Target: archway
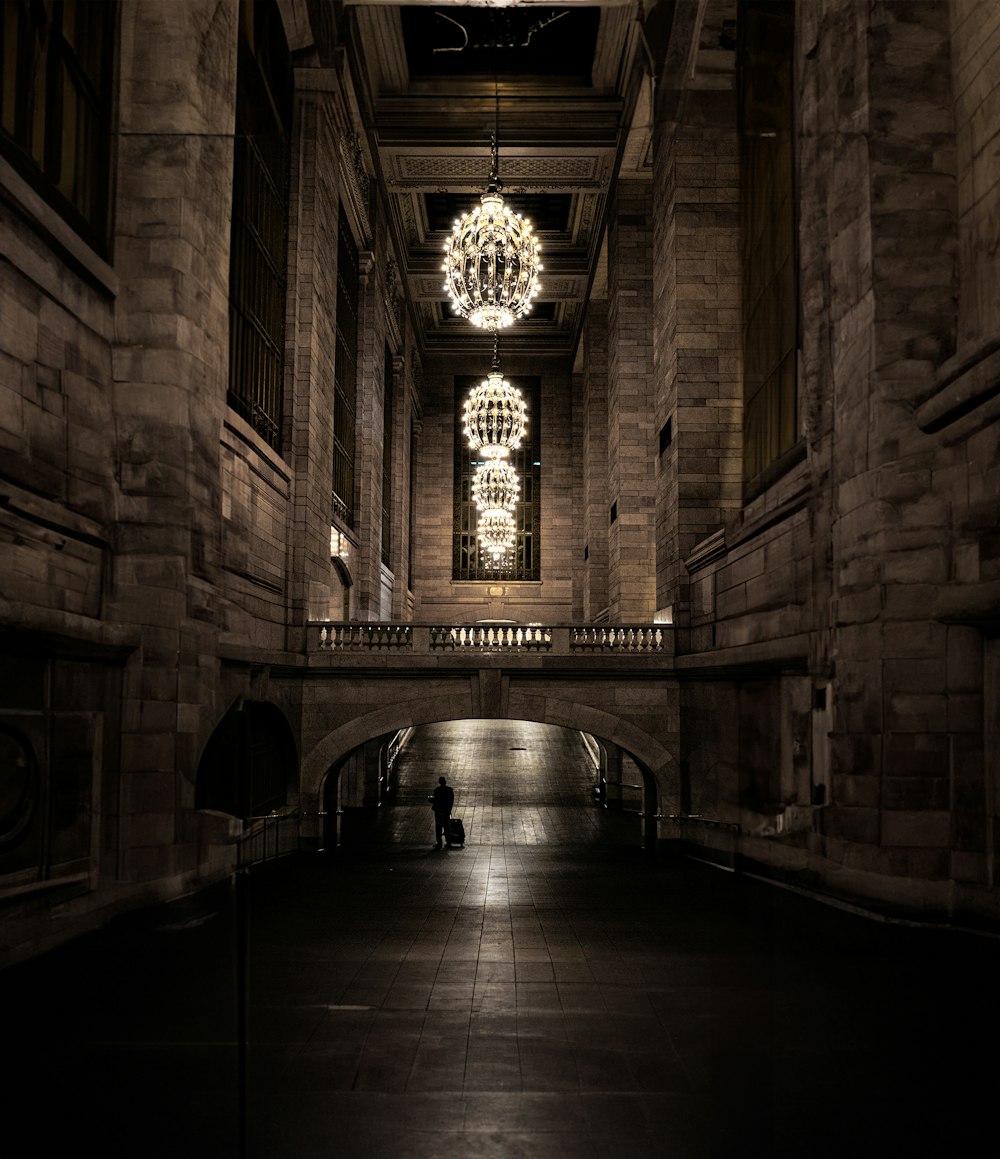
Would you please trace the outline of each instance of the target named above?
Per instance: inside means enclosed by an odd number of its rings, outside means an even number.
[[[500,733],[499,746],[515,754],[538,748],[539,733],[575,737],[576,806],[602,810],[634,822],[632,842],[654,851],[657,839],[658,785],[648,766],[608,739],[598,742],[580,730],[543,722],[466,716],[416,725],[405,730],[421,742],[427,729],[445,730],[443,735],[452,747],[431,759],[432,772],[425,772],[426,785],[414,787],[400,783],[401,804],[426,810],[425,797],[441,772],[451,773],[463,766],[461,737],[447,726],[483,726],[468,742],[480,750],[480,760],[489,763],[490,756],[482,751],[483,730]],[[320,847],[364,844],[371,837],[379,805],[386,799],[382,784],[385,779],[386,753],[398,733],[375,736],[331,764],[323,776],[316,797],[324,821]],[[506,743],[504,726],[521,726],[535,737],[534,745]],[[612,793],[597,793],[598,774],[592,751],[601,751],[600,767],[611,777]],[[552,765],[552,778],[541,794],[549,800],[556,792],[556,782],[564,781],[565,770],[557,760]],[[469,776],[459,774],[460,787],[466,792],[462,803],[468,803]],[[622,792],[623,782],[639,780],[627,786],[635,791],[629,801]],[[520,790],[524,788],[516,779],[506,782],[506,790]],[[392,825],[403,831],[402,815],[397,815]],[[313,793],[304,774],[304,794]],[[622,770],[629,770],[628,778],[622,778]],[[481,829],[474,844],[480,844]]]
[[[289,792],[296,785],[297,753],[293,734],[283,713],[272,703],[265,701],[250,701],[241,697],[231,706],[210,737],[203,751],[196,776],[195,807],[226,813],[245,819],[266,814],[287,805]]]

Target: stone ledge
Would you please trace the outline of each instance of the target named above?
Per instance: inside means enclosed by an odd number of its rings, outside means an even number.
[[[942,364],[937,374],[935,392],[918,407],[916,415],[919,428],[927,433],[935,433],[989,402],[1000,396],[1000,342],[993,340],[972,352],[958,355]]]
[[[119,293],[120,284],[115,270],[91,248],[61,216],[30,185],[9,162],[0,157],[0,188],[7,196],[36,226],[41,235],[61,249],[75,266],[92,283],[114,296]]]
[[[34,651],[46,646],[58,654],[82,655],[92,657],[122,658],[139,647],[141,632],[136,625],[100,621],[75,613],[42,607],[35,607],[0,598],[0,643],[17,646],[22,638]]]

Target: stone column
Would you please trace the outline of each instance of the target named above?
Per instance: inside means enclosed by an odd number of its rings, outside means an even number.
[[[355,483],[355,530],[359,543],[355,582],[357,594],[357,617],[362,620],[377,620],[380,614],[381,588],[381,519],[384,353],[383,329],[380,314],[383,296],[374,251],[359,253],[359,326],[358,339]]]
[[[682,123],[660,118],[654,130],[654,185],[657,210],[654,226],[656,432],[650,454],[658,457],[656,537],[658,608],[673,607],[674,621],[683,623],[688,600],[683,562],[696,544],[717,529],[740,508],[741,499],[741,381],[739,359],[739,175],[734,92],[725,90],[685,93]],[[670,105],[667,116],[677,115]]]
[[[408,547],[409,485],[411,407],[409,384],[406,373],[406,357],[402,354],[395,354],[392,359],[393,411],[390,422],[390,434],[392,441],[392,492],[390,506],[391,541],[390,546],[390,565],[393,575],[391,617],[397,620],[406,618],[406,603]]]
[[[141,627],[142,649],[127,669],[123,718],[120,873],[132,881],[188,874],[197,866],[193,784],[200,747],[221,707],[215,704],[217,620],[216,580],[220,519],[220,433],[227,386],[229,250],[237,55],[238,0],[180,0],[167,6],[157,0],[134,0],[121,11],[121,130],[118,141],[116,268],[121,280],[116,319],[118,341],[113,357],[114,431],[120,485],[108,617]]]
[[[337,584],[338,607],[331,610],[330,512],[333,445],[335,318],[332,304],[336,302],[340,165],[336,123],[337,75],[332,69],[306,68],[295,70],[297,96],[289,233],[289,281],[297,308],[289,320],[288,347],[294,358],[289,383],[290,439],[285,453],[294,470],[289,594],[291,623],[296,627],[311,619],[340,618],[340,588]]]
[[[655,413],[653,405],[652,256],[652,184],[647,179],[620,181],[611,210],[608,243],[609,289],[608,326],[609,527],[609,606],[612,622],[651,621],[655,610]]]
[[[593,299],[588,305],[586,327],[584,333],[583,406],[583,512],[584,526],[582,551],[586,553],[583,565],[583,618],[591,621],[608,608],[608,545],[609,535],[608,438],[607,301]]]

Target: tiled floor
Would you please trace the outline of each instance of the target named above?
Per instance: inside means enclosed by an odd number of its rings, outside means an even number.
[[[2,998],[15,1124],[37,1140],[0,1156],[52,1155],[59,1135],[108,1155],[361,1159],[415,1159],[440,1153],[513,1159],[824,1157],[997,1158],[997,1043],[1000,943],[989,938],[889,925],[823,906],[768,885],[684,860],[651,862],[638,848],[638,820],[609,815],[589,802],[591,779],[577,739],[556,730],[485,723],[428,728],[403,761],[396,804],[382,809],[364,846],[341,855],[274,863],[253,873],[241,912],[230,889],[119,926],[8,975]],[[442,771],[454,784],[469,834],[466,848],[437,852],[426,796]],[[248,981],[248,1048],[242,1085],[237,1000],[240,977]],[[239,954],[239,912],[249,916],[249,956]],[[29,1092],[41,1090],[48,1110],[28,1120]]]

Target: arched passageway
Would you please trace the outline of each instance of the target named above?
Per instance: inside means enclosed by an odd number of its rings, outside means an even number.
[[[396,839],[420,842],[429,834],[426,797],[442,774],[455,789],[455,815],[463,817],[469,844],[548,844],[602,840],[637,843],[641,840],[641,811],[635,810],[614,817],[594,804],[597,774],[591,753],[578,731],[528,722],[496,720],[452,722],[418,728],[399,759],[396,798],[390,823]]]
[[[467,720],[423,725],[410,731],[393,764],[388,790],[368,784],[367,807],[355,797],[353,809],[340,786],[338,805],[349,820],[340,827],[343,845],[373,842],[427,846],[434,828],[428,798],[442,774],[455,791],[454,815],[464,820],[467,846],[576,844],[595,842],[635,846],[642,844],[647,817],[655,811],[655,791],[643,784],[643,773],[624,753],[618,760],[617,790],[609,802],[604,779],[607,773],[606,749],[575,730],[525,721]],[[349,777],[343,761],[329,773],[324,797],[328,813],[334,800],[332,778]],[[373,771],[385,769],[382,756],[369,763]]]

